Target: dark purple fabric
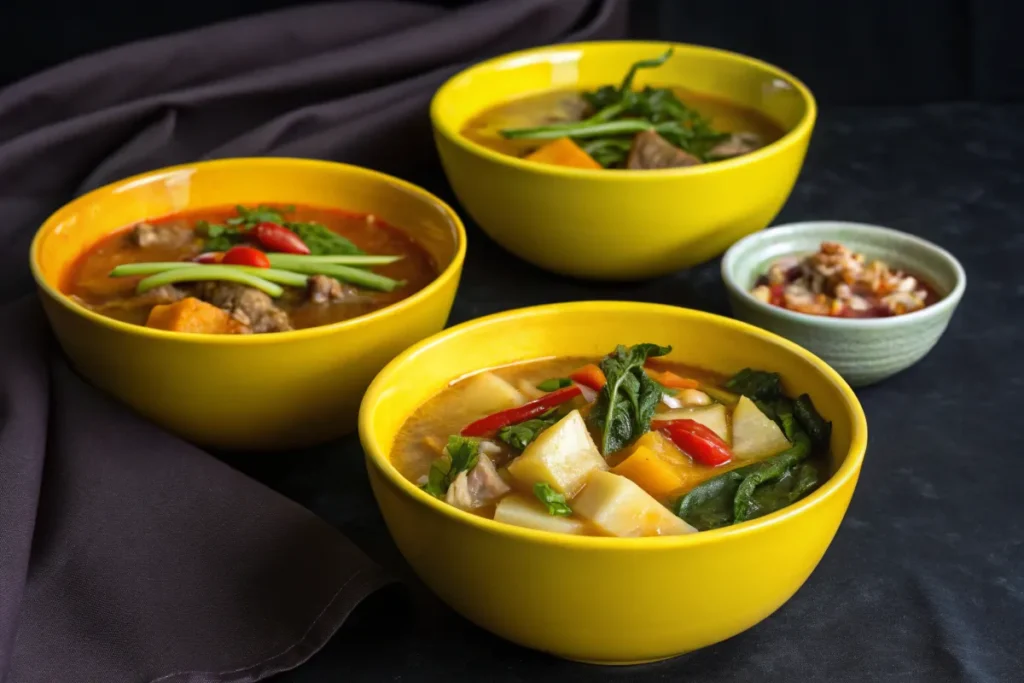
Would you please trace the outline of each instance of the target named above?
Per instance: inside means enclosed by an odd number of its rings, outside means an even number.
[[[85,384],[64,364],[32,294],[26,253],[33,232],[46,215],[74,196],[128,174],[195,159],[252,155],[300,156],[348,161],[405,176],[433,160],[426,104],[442,80],[469,63],[513,49],[566,40],[615,37],[624,9],[618,0],[491,0],[458,11],[410,2],[349,2],[302,7],[127,46],[75,61],[0,91],[0,428],[0,681],[15,683],[78,681],[253,681],[300,664],[325,643],[359,602],[390,578],[327,523],[207,454],[161,431]]]

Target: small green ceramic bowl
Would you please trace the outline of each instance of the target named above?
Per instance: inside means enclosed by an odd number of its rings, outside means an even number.
[[[735,317],[790,339],[825,360],[853,386],[860,387],[881,381],[913,365],[931,350],[944,332],[965,291],[966,275],[958,260],[941,247],[920,238],[888,228],[847,222],[814,221],[778,226],[749,236],[735,243],[724,256],[721,270]],[[794,312],[762,302],[749,293],[758,277],[766,272],[771,263],[784,256],[817,252],[822,241],[833,241],[921,278],[941,296],[938,302],[916,312],[887,318],[863,319],[831,318]]]

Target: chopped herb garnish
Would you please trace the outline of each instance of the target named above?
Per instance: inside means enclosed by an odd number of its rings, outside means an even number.
[[[555,516],[569,516],[573,513],[566,501],[565,496],[555,491],[549,484],[542,482],[537,482],[533,488],[535,496],[545,505],[549,514]]]
[[[557,414],[558,410],[555,408],[536,418],[513,425],[506,426],[499,429],[497,435],[499,439],[518,451],[522,451],[545,430],[558,422],[560,418]]]
[[[598,395],[591,415],[602,431],[601,452],[606,456],[620,449],[648,431],[656,408],[663,394],[663,387],[648,376],[644,369],[644,363],[650,357],[662,356],[670,352],[671,348],[648,343],[644,343],[627,348],[621,345],[599,364],[606,378],[606,383]]]
[[[196,227],[197,233],[206,238],[204,251],[225,251],[232,246],[246,241],[248,232],[263,222],[279,224],[297,234],[310,250],[311,255],[323,256],[361,255],[365,253],[349,240],[319,223],[313,222],[289,222],[284,217],[295,210],[294,206],[276,208],[264,205],[252,209],[238,204],[236,211],[237,215],[226,219],[225,224],[213,224],[201,220]]]
[[[470,471],[478,463],[480,439],[451,435],[448,440],[444,455],[433,462],[428,475],[428,481],[421,488],[428,493],[441,499],[447,493],[448,489],[459,473]]]
[[[572,380],[566,377],[560,378],[550,378],[538,384],[537,387],[540,391],[551,392],[558,389],[567,387],[572,384]]]
[[[336,255],[360,255],[365,253],[349,240],[321,224],[312,222],[296,223],[284,223],[286,228],[293,231],[300,237],[310,250],[311,255],[319,256]]]

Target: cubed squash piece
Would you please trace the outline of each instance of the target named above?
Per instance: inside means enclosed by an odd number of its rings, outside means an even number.
[[[653,449],[642,446],[634,449],[627,458],[611,469],[612,472],[632,480],[652,496],[660,500],[666,500],[669,496],[683,487],[684,483],[678,472],[678,468],[661,457]]]
[[[513,408],[523,404],[527,401],[526,397],[509,382],[491,372],[481,372],[467,378],[458,384],[460,391],[460,403],[471,408],[472,412],[477,418]]]
[[[540,147],[524,158],[528,160],[560,166],[576,168],[595,169],[602,169],[601,165],[596,161],[571,139],[566,137],[557,139]]]
[[[729,430],[726,406],[717,403],[707,406],[677,409],[656,414],[653,421],[657,421],[681,419],[691,419],[709,428],[729,444]]]
[[[505,497],[497,504],[494,515],[495,521],[538,530],[569,534],[580,535],[585,533],[585,525],[581,520],[570,517],[562,517],[549,514],[546,508],[538,502],[529,500],[522,496],[513,494]]]
[[[247,328],[222,309],[194,297],[188,297],[173,303],[154,306],[148,317],[146,326],[157,329],[187,333],[230,334],[242,333]]]
[[[530,487],[539,482],[547,483],[559,493],[571,498],[583,486],[589,474],[595,470],[607,470],[607,464],[599,452],[578,410],[574,410],[560,421],[540,434],[508,467],[510,473],[523,487]]]
[[[677,535],[692,533],[696,530],[665,507],[630,479],[610,472],[594,471],[588,479],[585,488],[573,499],[571,504],[575,514],[588,521],[604,533],[618,537]]]
[[[733,412],[732,429],[732,449],[735,456],[740,459],[749,460],[767,457],[777,454],[790,447],[790,443],[778,425],[761,411],[754,402],[745,396],[741,396]]]

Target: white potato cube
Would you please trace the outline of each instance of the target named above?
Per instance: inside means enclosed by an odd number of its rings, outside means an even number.
[[[789,448],[791,444],[777,424],[760,410],[754,402],[745,396],[741,396],[733,412],[732,429],[732,451],[737,458],[746,460],[768,457],[779,453]]]
[[[656,414],[653,421],[660,421],[682,419],[690,419],[707,427],[729,444],[729,431],[726,406],[719,404],[713,404],[708,406],[672,410]]]
[[[530,487],[539,482],[544,482],[567,497],[572,497],[584,484],[588,475],[595,470],[607,470],[607,465],[592,439],[584,421],[578,410],[574,410],[560,421],[540,434],[508,467],[510,474],[523,485]]]
[[[482,372],[469,377],[458,384],[460,404],[470,406],[475,415],[479,418],[498,412],[514,408],[527,402],[526,397],[509,382],[490,372]]]
[[[618,537],[630,537],[693,534],[696,530],[665,507],[630,479],[608,472],[598,471],[591,474],[584,489],[570,502],[574,513],[607,534]]]
[[[505,497],[498,504],[495,509],[494,520],[500,522],[528,528],[559,533],[579,535],[584,534],[585,526],[581,520],[570,517],[562,517],[549,514],[546,508],[538,502],[529,500],[522,496],[512,494]]]

